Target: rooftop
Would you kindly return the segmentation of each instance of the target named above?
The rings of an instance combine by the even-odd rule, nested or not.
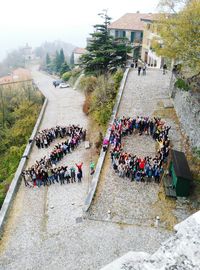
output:
[[[14,70],[13,69],[12,74],[6,75],[8,76],[0,77],[0,84],[9,83],[19,81],[31,79],[31,75],[29,70],[22,68],[18,68]]]
[[[127,13],[120,18],[109,25],[109,29],[134,30],[143,31],[145,27],[145,22],[140,19],[151,20],[155,17],[156,14],[148,13]]]
[[[79,54],[85,54],[86,53],[86,49],[82,48],[75,48],[74,51],[74,53]]]

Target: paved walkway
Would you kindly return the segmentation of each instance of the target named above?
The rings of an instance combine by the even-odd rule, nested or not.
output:
[[[104,220],[108,219],[108,211],[111,211],[111,220],[120,223],[150,226],[154,225],[157,214],[161,219],[163,228],[170,227],[176,220],[173,211],[175,206],[173,201],[164,199],[162,186],[154,183],[143,183],[131,182],[127,178],[123,179],[118,176],[113,170],[111,165],[110,154],[107,154],[106,161],[96,196],[93,204],[90,210],[90,215],[91,219]],[[175,148],[181,149],[181,135],[178,124],[176,121],[176,115],[173,109],[165,108],[171,103],[168,93],[170,74],[163,75],[161,70],[149,69],[146,76],[138,76],[136,70],[130,71],[118,113],[118,117],[127,116],[159,116],[171,126],[170,135]],[[143,157],[148,155],[154,157],[156,150],[156,146],[155,141],[149,136],[130,135],[122,140],[125,145],[124,150],[131,151],[138,156]]]
[[[96,220],[82,219],[82,207],[88,187],[87,173],[82,184],[73,184],[62,186],[56,184],[47,188],[35,189],[26,189],[22,182],[12,208],[4,236],[0,243],[0,270],[36,269],[61,270],[94,270],[98,269],[131,250],[153,253],[170,234],[168,231],[147,226],[124,225],[120,223],[112,223],[107,216],[107,209],[118,212],[117,207],[120,200],[124,210],[130,197],[129,193],[133,190],[128,182],[123,184],[107,170],[108,175],[102,184],[103,195],[98,195],[99,200],[92,209],[94,216]],[[87,128],[88,122],[82,111],[82,105],[84,98],[80,93],[70,89],[55,89],[52,85],[52,78],[44,74],[34,71],[33,76],[39,87],[49,100],[42,124],[41,129],[59,124],[70,124],[74,123]],[[152,71],[146,78],[138,78],[134,72],[130,73],[119,114],[125,114],[124,106],[128,106],[127,115],[136,112],[132,109],[135,108],[134,97],[138,91],[147,94],[148,81],[152,81],[150,88],[155,89],[150,91],[155,91],[155,96],[159,96],[161,86],[163,96],[166,89],[162,88],[164,78],[157,72]],[[61,162],[70,164],[76,161],[84,161],[83,171],[87,170],[90,157],[90,152],[81,146]],[[29,161],[29,165],[44,155],[47,150],[39,151],[34,147]],[[116,181],[115,186],[105,184],[109,180],[113,183],[110,177]],[[157,191],[152,186],[145,191],[152,191],[155,196]],[[131,200],[130,207],[126,211],[135,206]],[[146,89],[141,88],[146,80]],[[150,193],[147,200],[152,200]],[[120,215],[124,218],[124,214],[120,211]],[[140,99],[141,107],[144,101]],[[152,102],[151,114],[154,106]],[[143,113],[150,113],[147,109]],[[131,217],[127,211],[127,217]],[[123,185],[125,189],[121,192]],[[165,79],[167,84],[167,75]],[[118,200],[119,192],[121,194]]]

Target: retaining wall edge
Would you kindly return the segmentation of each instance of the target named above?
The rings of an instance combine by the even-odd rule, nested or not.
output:
[[[103,151],[103,149],[102,147],[100,154],[95,171],[94,176],[93,176],[89,191],[85,200],[84,206],[83,207],[83,211],[86,212],[88,211],[90,207],[96,191],[100,176],[101,171],[103,166],[106,154],[107,153]],[[106,133],[105,138],[109,139],[111,131],[109,127],[112,125],[117,114],[119,107],[121,99],[127,79],[130,69],[128,66],[125,71],[121,82],[120,85],[120,87],[116,98],[116,102],[114,107],[112,113],[109,123],[108,128]]]
[[[0,211],[0,234],[4,233],[3,232],[4,226],[6,222],[7,217],[11,208],[15,195],[18,189],[21,178],[21,174],[25,167],[27,162],[28,157],[30,154],[32,147],[34,143],[34,138],[38,130],[42,120],[48,101],[46,97],[35,125],[31,135],[24,151],[24,152],[20,161],[14,177],[9,187],[9,189],[4,200],[2,207]]]

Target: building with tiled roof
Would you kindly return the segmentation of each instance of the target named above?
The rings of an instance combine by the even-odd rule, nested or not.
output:
[[[137,12],[139,13],[127,13],[120,18],[109,25],[109,29],[127,30],[134,31],[143,31],[145,26],[145,23],[140,19],[148,19],[152,20],[155,14],[147,13],[141,13]]]
[[[13,82],[13,79],[11,75],[6,76],[0,77],[0,84],[4,84]]]
[[[31,79],[31,75],[29,70],[22,68],[18,68],[14,70],[13,69],[12,73],[6,76],[0,77],[0,84],[12,83],[14,82],[27,80]]]
[[[77,48],[79,47],[75,48],[73,52],[74,64],[76,65],[80,64],[80,57],[87,52],[86,49],[82,48]]]
[[[162,42],[161,38],[158,34],[156,25],[154,24],[154,20],[147,19],[143,19],[143,21],[145,24],[144,34],[143,37],[142,50],[141,57],[144,62],[148,64],[148,66],[153,67],[161,68],[163,66],[164,62],[164,58],[160,56],[158,56],[152,46],[153,41],[156,39],[160,44],[162,47]]]
[[[86,53],[86,49],[82,48],[75,48],[74,51],[74,53],[78,54],[82,54]]]
[[[138,13],[127,13],[117,20],[112,23],[108,26],[110,33],[114,38],[121,38],[123,37],[128,39],[132,45],[133,49],[133,58],[140,58],[141,56],[141,50],[143,38],[143,33],[146,25],[144,21],[141,19],[152,20],[153,20],[155,14],[147,13],[142,13],[136,12]]]

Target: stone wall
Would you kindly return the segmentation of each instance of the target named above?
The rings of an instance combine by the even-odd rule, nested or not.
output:
[[[193,93],[176,89],[174,92],[173,96],[174,100],[174,107],[179,118],[180,123],[183,131],[188,137],[192,148],[196,147],[200,149],[200,94],[198,93]]]

